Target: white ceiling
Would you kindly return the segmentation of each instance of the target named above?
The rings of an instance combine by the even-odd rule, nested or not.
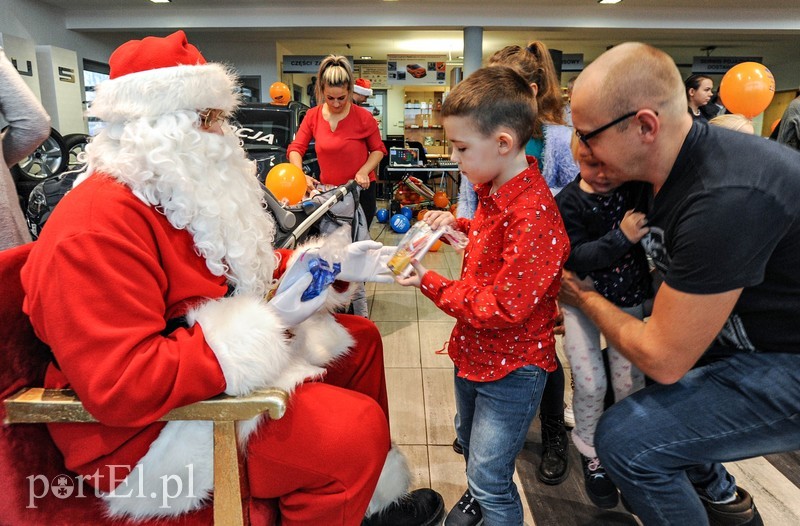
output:
[[[191,37],[192,32],[214,33],[216,38],[257,43],[261,39],[275,39],[288,54],[319,54],[338,53],[384,60],[388,53],[443,52],[461,56],[464,26],[484,27],[483,46],[485,56],[506,45],[539,39],[566,53],[583,53],[589,61],[611,45],[628,40],[645,41],[668,51],[678,63],[689,63],[694,55],[726,56],[731,55],[762,56],[766,65],[800,63],[800,0],[625,0],[619,5],[600,5],[594,0],[493,0],[401,0],[394,2],[373,0],[174,0],[169,4],[153,4],[147,0],[37,0],[64,11],[67,28],[87,34],[112,33],[117,37],[132,37],[184,28]]]

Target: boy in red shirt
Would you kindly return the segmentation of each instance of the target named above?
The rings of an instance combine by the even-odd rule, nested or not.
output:
[[[534,95],[528,83],[509,67],[497,66],[476,71],[451,92],[442,108],[443,123],[462,175],[475,185],[479,203],[474,219],[455,219],[448,211],[428,212],[424,220],[435,228],[448,225],[469,235],[460,280],[450,280],[412,260],[416,273],[407,278],[397,278],[400,285],[417,287],[442,310],[457,319],[449,343],[449,354],[455,364],[456,430],[467,461],[468,490],[448,515],[445,525],[476,525],[483,519],[485,525],[523,525],[522,503],[512,479],[515,458],[523,446],[526,432],[536,412],[549,371],[555,370],[555,343],[553,331],[562,267],[569,254],[569,241],[554,200],[533,158],[526,158],[524,149],[535,121]]]

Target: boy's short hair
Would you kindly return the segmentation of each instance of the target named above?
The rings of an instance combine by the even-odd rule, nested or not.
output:
[[[506,66],[492,66],[482,68],[476,71],[456,86],[448,95],[442,107],[442,117],[456,116],[470,118],[481,135],[488,136],[502,126],[512,130],[518,148],[523,149],[532,135],[536,114],[535,98],[531,87],[524,78],[511,68]]]

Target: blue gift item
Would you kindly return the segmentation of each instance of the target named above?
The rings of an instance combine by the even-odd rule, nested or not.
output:
[[[376,216],[379,223],[386,223],[389,218],[389,211],[385,208],[377,209]]]
[[[413,211],[410,207],[404,206],[401,209],[401,213],[407,218],[410,220],[413,216]]]
[[[280,293],[292,285],[302,276],[308,272],[312,274],[312,282],[307,288],[301,296],[301,301],[306,301],[319,295],[328,286],[334,281],[341,269],[341,264],[337,262],[332,265],[320,257],[318,249],[311,249],[301,254],[295,261],[286,271],[282,277],[276,293]]]
[[[327,287],[333,283],[341,270],[341,264],[337,262],[332,264],[321,258],[311,258],[308,263],[308,271],[312,274],[313,278],[311,283],[301,296],[301,301],[305,301],[317,297]]]
[[[398,233],[404,233],[408,231],[410,227],[410,222],[409,218],[402,214],[396,214],[392,216],[390,221],[390,225],[393,230]]]

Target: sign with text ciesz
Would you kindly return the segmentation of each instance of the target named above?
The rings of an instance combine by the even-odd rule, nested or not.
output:
[[[320,64],[325,58],[328,55],[284,55],[283,58],[282,73],[304,73],[317,74]],[[352,56],[347,56],[348,61],[353,65],[354,61]]]
[[[389,84],[412,86],[417,85],[443,85],[447,83],[446,55],[388,55],[387,68],[387,76]]]

